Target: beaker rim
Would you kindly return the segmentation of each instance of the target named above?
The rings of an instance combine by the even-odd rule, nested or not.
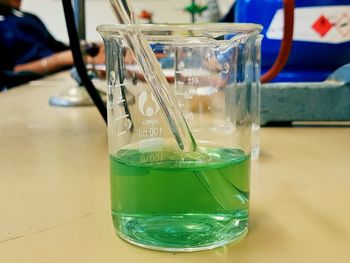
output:
[[[197,23],[193,24],[187,23],[178,23],[174,24],[140,24],[136,25],[132,24],[103,24],[97,26],[97,31],[101,33],[117,33],[123,31],[129,31],[134,29],[140,30],[143,32],[149,32],[156,31],[160,32],[163,31],[168,31],[180,33],[185,31],[189,31],[193,32],[198,31],[214,32],[231,33],[238,33],[250,35],[258,34],[262,31],[263,27],[259,24],[249,23]]]

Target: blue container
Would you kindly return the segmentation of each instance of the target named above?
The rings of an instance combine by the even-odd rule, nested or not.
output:
[[[294,39],[290,56],[287,65],[273,82],[283,82],[318,81],[322,81],[326,79],[328,75],[342,65],[350,63],[350,41],[339,43],[324,43],[299,40]],[[283,8],[283,0],[236,0],[234,16],[236,22],[245,22],[258,23],[263,25],[264,29],[262,33],[264,37],[262,44],[262,73],[268,70],[276,59],[280,46],[280,40],[268,38],[266,34],[276,13],[277,10]],[[340,6],[350,6],[350,0],[295,0],[295,4],[296,8],[305,7]],[[350,34],[350,28],[348,32],[348,26],[350,26],[350,13],[349,9],[345,9],[344,17],[339,17],[338,22],[344,26],[341,32],[348,36]],[[321,31],[320,34],[325,33]],[[311,26],[310,24],[305,26]]]

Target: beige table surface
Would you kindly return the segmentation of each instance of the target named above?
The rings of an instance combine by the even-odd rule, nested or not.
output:
[[[0,263],[25,262],[45,263],[60,262],[119,262],[202,262],[350,262],[350,127],[320,127],[264,128],[261,134],[262,155],[259,161],[254,164],[251,189],[251,209],[250,232],[241,243],[209,251],[190,253],[169,253],[146,250],[129,244],[116,237],[112,225],[110,213],[107,143],[106,127],[95,107],[60,108],[48,106],[48,100],[51,95],[68,87],[72,82],[63,74],[0,94]]]

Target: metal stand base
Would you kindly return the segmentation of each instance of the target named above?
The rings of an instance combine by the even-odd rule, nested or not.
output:
[[[50,97],[49,102],[50,105],[57,106],[89,106],[94,105],[94,104],[85,88],[82,86],[75,86],[69,88],[58,94]]]
[[[296,83],[275,83],[265,84],[261,86],[261,125],[265,125],[271,123],[277,123],[286,124],[295,121],[350,121],[350,63],[338,69],[324,82]]]
[[[339,82],[325,82],[323,83],[279,83],[262,85],[261,90],[261,125],[265,125],[269,123],[283,123],[297,121],[350,121],[350,84],[347,85]]]

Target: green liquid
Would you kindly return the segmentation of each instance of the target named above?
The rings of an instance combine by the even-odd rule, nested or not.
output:
[[[247,232],[249,195],[250,157],[240,150],[219,148],[217,149],[207,149],[207,153],[197,153],[169,152],[165,151],[141,153],[137,150],[122,150],[110,158],[112,211],[114,227],[119,235],[130,242],[145,247],[173,251],[191,251],[218,247],[244,237]]]

